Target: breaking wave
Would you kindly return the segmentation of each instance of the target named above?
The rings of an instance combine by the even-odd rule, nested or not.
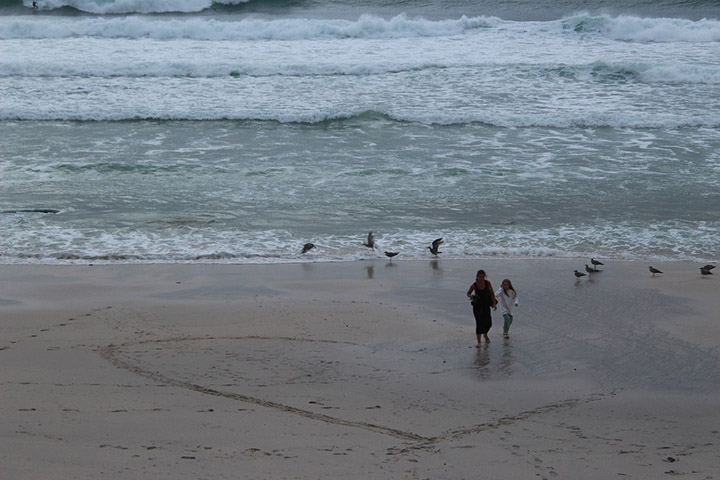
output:
[[[614,40],[658,43],[669,42],[720,42],[720,20],[714,19],[691,20],[674,18],[647,18],[628,16],[600,16],[580,15],[549,22],[509,22],[490,16],[460,17],[455,19],[437,20],[414,18],[401,14],[388,19],[366,13],[355,20],[300,18],[269,19],[247,18],[237,20],[197,17],[152,17],[138,16],[116,17],[50,17],[16,16],[0,18],[0,39],[23,39],[92,37],[99,38],[144,38],[167,40],[180,38],[211,41],[341,39],[362,38],[372,39],[430,37],[458,35],[485,28],[517,29],[542,32],[557,30],[566,34],[605,36]]]
[[[579,34],[600,34],[615,40],[656,43],[675,42],[720,42],[720,22],[716,19],[702,19],[697,21],[675,18],[645,18],[630,16],[617,16],[619,17],[581,15],[561,20],[563,30]]]
[[[478,17],[436,21],[421,19],[411,19],[403,14],[387,19],[371,15],[362,15],[357,20],[285,19],[270,20],[262,19],[245,19],[234,21],[202,18],[172,19],[137,17],[111,17],[53,18],[13,17],[0,20],[0,39],[26,39],[87,37],[106,38],[148,38],[160,40],[167,40],[180,38],[207,41],[336,39],[357,38],[405,38],[455,35],[494,24],[497,19]]]

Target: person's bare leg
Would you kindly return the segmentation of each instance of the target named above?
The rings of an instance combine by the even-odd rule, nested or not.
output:
[[[480,347],[482,343],[482,335],[480,334],[476,334],[477,338],[477,347]]]
[[[482,335],[484,336],[486,343],[490,343],[490,340],[487,334]]]

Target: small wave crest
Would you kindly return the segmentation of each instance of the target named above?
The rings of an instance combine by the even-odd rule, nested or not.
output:
[[[329,77],[333,76],[356,77],[391,74],[428,72],[461,68],[474,69],[476,65],[443,64],[436,62],[423,62],[402,64],[388,63],[351,64],[346,62],[313,64],[257,64],[253,63],[239,64],[216,62],[177,61],[170,63],[162,61],[138,63],[98,62],[83,64],[65,64],[45,63],[25,59],[17,61],[0,61],[0,77],[51,78],[95,77],[100,78],[211,78],[234,77]],[[529,67],[525,65],[507,65],[508,72],[514,70],[541,78],[552,76],[583,79],[596,78],[612,81],[627,81],[647,83],[696,84],[720,85],[720,65],[678,64],[657,64],[622,62],[607,62],[597,61],[589,64]]]
[[[704,84],[713,85],[720,84],[720,66],[716,65],[655,64],[647,64],[623,62],[619,63],[595,62],[589,66],[588,72],[591,76],[622,81],[629,80],[646,83],[693,84]]]
[[[121,112],[52,113],[47,115],[9,114],[0,117],[2,120],[25,121],[61,121],[84,122],[208,121],[267,122],[285,124],[296,124],[319,125],[340,122],[355,122],[412,123],[422,125],[451,126],[480,125],[504,128],[618,128],[720,128],[720,115],[713,112],[703,115],[671,115],[661,116],[651,113],[640,115],[635,112],[591,112],[571,113],[561,116],[554,112],[542,113],[531,115],[526,113],[508,112],[501,114],[491,112],[465,113],[440,112],[428,113],[405,112],[401,113],[377,110],[349,111],[338,110],[333,111],[299,112],[292,113],[282,112],[265,114],[255,113],[245,113],[229,114],[221,111],[216,114],[185,112],[181,114],[175,112],[164,115],[125,115]]]
[[[169,63],[161,60],[154,62],[134,62],[122,63],[109,61],[101,63],[71,64],[42,63],[32,59],[17,61],[0,61],[0,77],[48,78],[67,77],[129,78],[164,77],[186,78],[251,77],[271,77],[275,76],[294,77],[361,76],[416,72],[448,68],[448,66],[432,62],[426,62],[402,64],[386,62],[363,64],[353,64],[346,62],[314,64],[297,63],[289,64],[258,64],[254,63],[238,64],[227,62],[213,62],[189,60]]]

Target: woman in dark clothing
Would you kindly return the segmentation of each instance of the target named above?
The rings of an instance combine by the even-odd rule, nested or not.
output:
[[[476,326],[477,346],[480,348],[482,341],[483,336],[487,344],[491,342],[487,334],[492,325],[491,312],[490,308],[497,309],[497,303],[491,283],[486,278],[486,274],[484,270],[479,270],[476,275],[476,281],[472,284],[466,294],[471,300],[473,307],[473,312],[476,322]]]

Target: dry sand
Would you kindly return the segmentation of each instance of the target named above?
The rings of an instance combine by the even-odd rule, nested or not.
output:
[[[720,275],[701,278],[696,263],[681,262],[655,265],[666,273],[652,278],[645,263],[607,261],[604,272],[575,281],[572,270],[583,270],[585,260],[511,260],[403,262],[400,256],[393,261],[263,266],[231,265],[3,266],[0,278],[1,477],[9,479],[220,479],[352,479],[659,478],[678,476],[694,479],[719,479],[720,400]],[[502,339],[501,316],[495,312],[490,346],[475,348],[474,322],[465,293],[479,267],[485,269],[496,288],[504,277],[512,278],[521,299],[508,342]]]

